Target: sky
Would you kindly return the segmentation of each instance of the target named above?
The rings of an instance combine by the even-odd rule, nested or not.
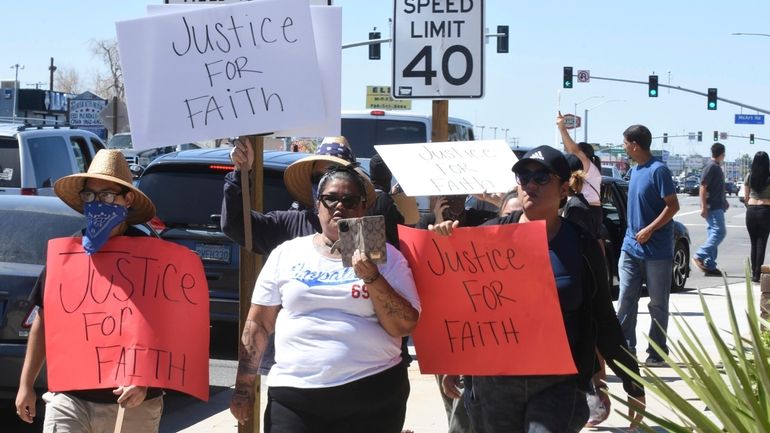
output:
[[[756,114],[720,100],[717,111],[706,110],[706,97],[661,87],[659,98],[648,98],[646,85],[595,80],[575,84],[573,89],[562,89],[562,67],[571,66],[576,70],[590,70],[591,76],[646,81],[649,75],[658,74],[660,83],[705,92],[708,87],[718,88],[718,96],[770,111],[770,36],[735,36],[730,33],[770,33],[770,3],[765,0],[680,2],[651,0],[637,3],[602,0],[586,2],[486,0],[485,27],[495,30],[497,25],[510,25],[510,53],[497,55],[494,40],[486,45],[484,72],[485,96],[479,99],[451,99],[448,113],[475,123],[477,138],[488,138],[507,138],[523,146],[556,145],[555,120],[557,109],[582,116],[588,108],[588,142],[620,145],[624,128],[639,123],[648,126],[655,137],[703,131],[703,142],[690,141],[687,137],[653,140],[653,149],[664,149],[676,154],[708,154],[714,130],[729,133],[728,139],[720,140],[727,148],[728,159],[770,148],[770,125],[734,125],[734,114]],[[79,0],[71,3],[58,0],[27,0],[4,4],[5,21],[0,32],[0,52],[6,64],[0,78],[13,81],[16,63],[26,66],[18,72],[22,89],[38,83],[47,88],[50,56],[58,67],[75,69],[86,75],[104,67],[89,49],[92,40],[115,38],[115,21],[143,17],[148,4],[160,4],[163,0]],[[342,109],[365,109],[366,85],[391,85],[391,46],[384,45],[381,61],[368,60],[367,46],[344,49],[342,55]],[[390,36],[389,19],[393,17],[392,0],[333,0],[343,11],[343,44],[366,40],[374,26],[386,37]],[[430,114],[431,101],[414,100],[412,109]],[[752,133],[758,138],[752,146],[745,137]],[[584,128],[577,129],[578,140],[583,140]]]

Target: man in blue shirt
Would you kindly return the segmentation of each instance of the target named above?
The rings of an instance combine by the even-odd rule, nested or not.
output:
[[[652,320],[649,332],[650,339],[667,353],[666,336],[673,257],[673,217],[680,208],[670,171],[665,164],[652,156],[650,149],[652,137],[649,129],[642,125],[632,125],[624,131],[624,148],[629,157],[638,164],[631,172],[628,196],[627,227],[618,264],[620,285],[618,312],[618,317],[630,350],[635,353],[636,343],[636,327],[639,302],[643,279],[646,283],[650,301],[648,308]],[[663,361],[650,345],[646,365],[651,366],[662,366]]]
[[[707,220],[707,238],[705,242],[696,253],[693,258],[695,265],[704,272],[706,276],[722,276],[722,272],[717,267],[716,262],[719,244],[723,241],[726,235],[725,212],[729,207],[725,195],[725,177],[721,165],[725,157],[725,146],[718,142],[713,144],[711,148],[712,158],[705,166],[701,175],[699,192],[701,216]]]

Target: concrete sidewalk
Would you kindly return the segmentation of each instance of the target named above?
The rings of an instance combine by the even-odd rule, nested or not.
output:
[[[411,390],[404,429],[412,430],[416,433],[445,433],[447,429],[447,422],[437,384],[433,376],[420,374],[418,362],[414,362],[409,371]],[[165,425],[187,426],[183,429],[171,430],[162,430],[163,432],[180,431],[188,433],[233,432],[237,431],[237,424],[228,409],[232,388],[213,396],[209,402],[196,404],[169,415],[171,419],[163,421]],[[669,323],[670,346],[680,339],[680,334],[674,322],[680,318],[698,332],[710,354],[716,355],[716,349],[707,334],[707,330],[698,293],[694,291],[671,294],[671,319]],[[701,290],[713,316],[720,324],[722,329],[729,328],[725,288],[710,288]],[[745,326],[745,310],[747,304],[745,282],[730,284],[730,293],[736,308],[738,319],[741,326]],[[612,413],[608,420],[597,428],[585,431],[627,431],[628,423],[617,411],[625,408],[613,400]],[[640,302],[640,310],[637,332],[639,341],[638,348],[641,358],[646,347],[644,335],[649,332],[650,319],[646,306],[648,298],[643,298]],[[662,377],[686,399],[696,398],[683,381],[669,368],[656,368],[655,372]],[[647,404],[651,411],[658,415],[672,416],[673,414],[664,403],[648,393]],[[625,398],[621,383],[614,375],[608,375],[610,393]],[[199,419],[203,411],[213,414],[194,424],[184,423],[185,419]],[[754,284],[755,301],[758,309],[759,286]],[[694,404],[707,412],[704,404],[697,402]],[[262,397],[266,396],[266,387],[262,386]],[[264,411],[265,398],[261,402]],[[179,419],[178,423],[172,419]]]

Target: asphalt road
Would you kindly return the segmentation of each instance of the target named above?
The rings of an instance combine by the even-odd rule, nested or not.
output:
[[[726,272],[728,281],[733,283],[745,280],[744,264],[750,249],[750,242],[745,226],[745,208],[735,195],[728,198],[730,207],[726,213],[727,236],[719,249],[718,266]],[[210,384],[211,395],[227,391],[234,383],[237,353],[235,349],[237,341],[237,331],[234,325],[217,324],[211,335]],[[208,408],[191,397],[170,391],[165,400],[165,408],[160,431],[166,433],[177,432],[224,408]],[[689,229],[691,240],[691,256],[706,239],[706,224],[699,211],[698,197],[679,194],[681,210],[675,218]],[[12,407],[0,408],[0,425],[3,431],[24,433],[40,432],[43,426],[39,422],[30,426],[19,421]],[[693,266],[686,287],[687,291],[723,285],[723,279],[714,277],[705,277],[701,271]],[[194,416],[190,418],[188,409],[194,405],[202,409],[194,411]],[[184,411],[185,416],[173,416]]]

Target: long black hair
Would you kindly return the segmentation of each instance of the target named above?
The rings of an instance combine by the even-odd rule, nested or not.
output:
[[[770,183],[770,159],[765,151],[758,151],[753,158],[750,173],[750,189],[758,193],[764,190]]]
[[[596,167],[601,173],[601,159],[596,155],[593,147],[588,143],[584,142],[580,142],[577,144],[579,148],[586,156]]]

